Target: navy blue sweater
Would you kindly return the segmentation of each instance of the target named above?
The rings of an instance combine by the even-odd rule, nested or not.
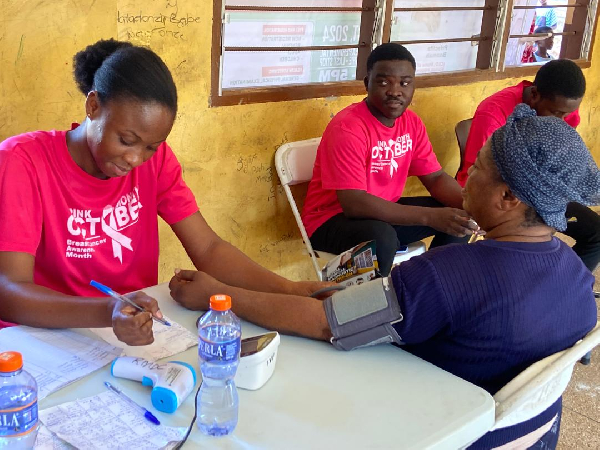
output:
[[[410,352],[494,394],[522,371],[538,360],[569,347],[588,333],[596,324],[597,314],[593,291],[594,278],[574,252],[556,237],[549,242],[529,243],[482,241],[468,245],[451,245],[437,248],[400,265],[391,272],[392,279],[404,317],[395,327]],[[560,400],[539,416],[525,423],[488,433],[474,444],[473,448],[490,448],[507,443],[536,429],[551,419],[561,408]]]

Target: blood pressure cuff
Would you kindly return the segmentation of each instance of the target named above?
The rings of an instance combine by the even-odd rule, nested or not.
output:
[[[339,350],[351,350],[356,348],[384,343],[394,343],[402,344],[401,338],[392,325],[402,320],[403,318],[392,282],[389,277],[384,277],[340,291],[325,300],[324,305],[326,315],[332,334],[331,343]]]

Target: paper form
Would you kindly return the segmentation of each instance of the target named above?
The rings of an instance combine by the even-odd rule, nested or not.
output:
[[[90,330],[112,345],[123,348],[125,356],[129,356],[138,357],[153,361],[168,357],[182,352],[189,348],[198,344],[198,337],[184,327],[165,316],[164,318],[171,323],[170,327],[155,321],[153,323],[154,342],[146,346],[130,346],[118,340],[112,328],[99,328]]]
[[[40,329],[23,326],[0,329],[0,352],[7,351],[18,351],[23,355],[24,369],[30,373],[36,380],[38,385],[38,400],[101,368],[122,354],[122,349],[71,330],[65,329],[60,330]]]
[[[50,432],[44,425],[40,425],[40,426],[34,447],[35,450],[73,450],[73,447]]]
[[[183,427],[172,427],[161,425],[157,426],[147,421],[140,412],[113,392],[107,391],[98,395],[62,404],[39,412],[40,419],[49,430],[60,438],[77,448],[88,450],[108,450],[155,449],[170,448],[182,440],[187,430]]]

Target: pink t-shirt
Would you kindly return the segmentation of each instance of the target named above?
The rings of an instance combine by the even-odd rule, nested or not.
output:
[[[463,165],[457,175],[457,180],[460,185],[464,187],[468,177],[467,171],[474,163],[478,153],[487,141],[490,136],[499,128],[505,125],[507,120],[517,105],[523,102],[523,92],[525,88],[533,85],[533,83],[528,81],[523,81],[517,85],[506,88],[483,100],[479,105],[474,115],[465,148],[465,152]],[[565,122],[575,128],[580,124],[580,117],[577,110],[565,117]]]
[[[159,247],[157,214],[169,224],[173,224],[195,213],[198,209],[194,196],[183,180],[181,167],[167,143],[161,144],[149,161],[134,169],[126,176],[101,180],[88,174],[78,167],[70,155],[66,143],[66,131],[37,131],[9,138],[0,144],[0,251],[25,252],[35,256],[34,279],[35,283],[65,294],[81,296],[103,296],[88,283],[93,279],[123,293],[137,290],[157,283]]]
[[[317,228],[332,217],[343,211],[336,194],[336,190],[362,190],[389,201],[396,202],[401,196],[408,176],[422,176],[438,171],[441,167],[434,153],[423,123],[415,113],[409,110],[396,120],[392,128],[387,127],[377,120],[370,112],[365,101],[348,106],[338,113],[327,126],[318,149],[312,178],[310,182],[301,218],[310,237]]]

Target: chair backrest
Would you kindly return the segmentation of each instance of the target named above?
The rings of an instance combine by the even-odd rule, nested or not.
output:
[[[299,184],[310,181],[312,177],[313,169],[317,151],[321,139],[320,137],[301,141],[293,142],[285,144],[278,148],[275,155],[275,164],[282,186]]]
[[[549,407],[562,395],[570,380],[574,366],[584,355],[600,344],[600,324],[586,336],[572,347],[568,349],[549,356],[527,368],[493,396],[496,403],[496,419],[493,429],[503,428],[523,422],[538,415]]]
[[[317,151],[321,138],[315,138],[302,141],[287,143],[278,148],[275,155],[275,166],[283,188],[302,236],[304,242],[319,280],[322,276],[321,271],[313,249],[303,224],[299,210],[291,190],[289,186],[308,182],[312,178],[313,168]]]
[[[455,128],[455,132],[458,143],[460,154],[460,163],[458,171],[462,170],[464,159],[466,144],[470,129],[472,121],[472,119],[466,119],[459,122],[458,123]]]

